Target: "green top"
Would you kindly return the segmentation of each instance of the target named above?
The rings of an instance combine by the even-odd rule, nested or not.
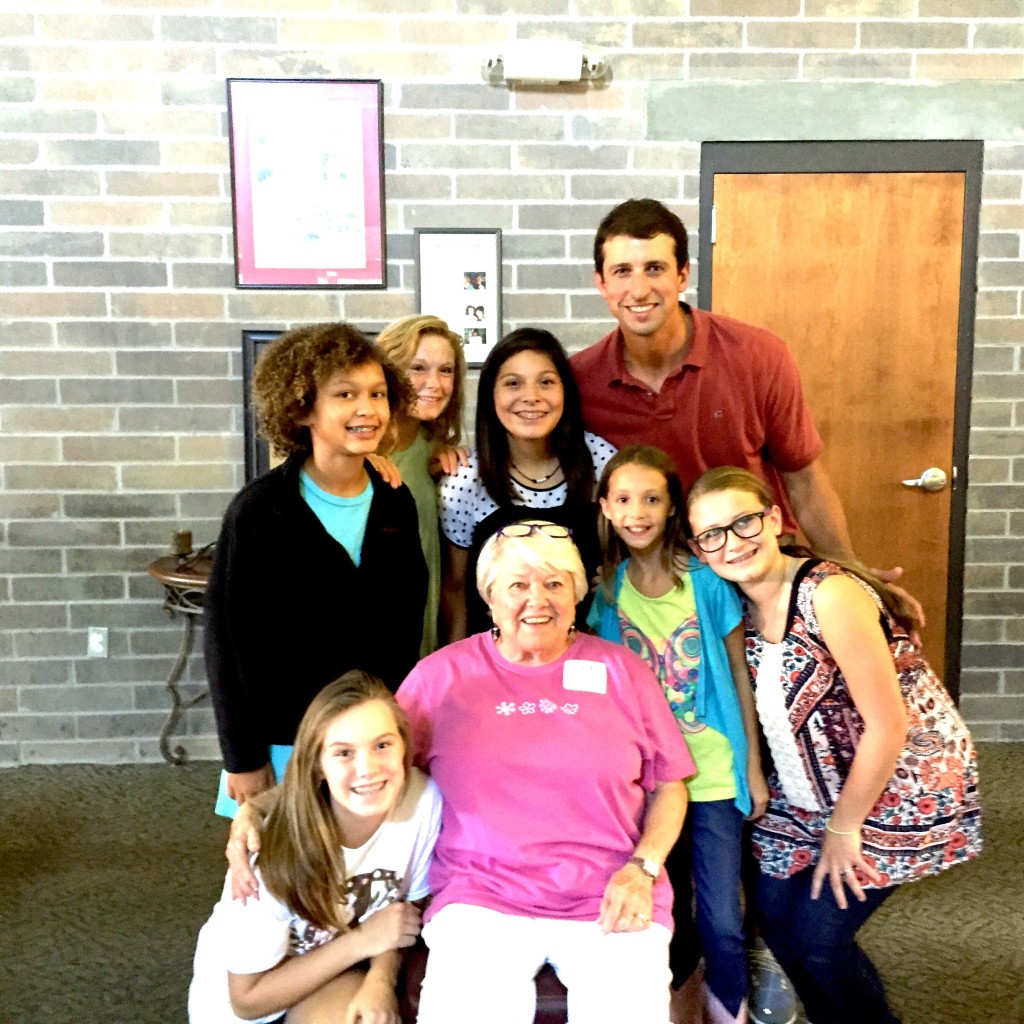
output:
[[[412,493],[417,509],[421,545],[428,572],[427,598],[424,616],[423,636],[420,653],[421,657],[433,652],[438,645],[438,622],[441,570],[441,559],[437,491],[436,483],[427,470],[433,446],[422,427],[417,430],[413,441],[405,451],[392,453],[390,457],[399,469],[403,482]]]
[[[658,678],[697,768],[696,774],[685,780],[690,800],[696,802],[733,800],[736,796],[732,750],[728,738],[697,717],[697,690],[703,684],[702,674],[707,671],[701,660],[700,629],[693,586],[678,585],[660,598],[649,597],[636,590],[626,572],[617,603],[624,644],[642,656]]]

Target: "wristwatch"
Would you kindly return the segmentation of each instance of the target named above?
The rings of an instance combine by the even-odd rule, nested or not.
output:
[[[631,856],[628,862],[638,866],[644,874],[652,880],[657,880],[660,874],[661,868],[661,864],[656,860],[644,858],[638,855]]]

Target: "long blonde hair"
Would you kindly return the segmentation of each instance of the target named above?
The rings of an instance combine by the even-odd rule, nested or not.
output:
[[[369,701],[380,701],[389,707],[403,743],[406,777],[412,764],[412,752],[408,722],[388,688],[377,678],[359,669],[349,671],[327,686],[312,700],[299,726],[292,755],[288,763],[279,800],[267,820],[262,837],[258,864],[266,889],[293,912],[321,929],[347,930],[342,914],[346,877],[342,847],[344,839],[331,806],[331,798],[320,764],[327,729],[338,716]]]
[[[853,563],[822,555],[800,545],[782,545],[779,549],[790,556],[830,561],[864,582],[876,592],[891,616],[906,630],[913,631],[921,624],[912,606],[902,594],[892,589],[860,563]],[[764,507],[775,505],[775,498],[767,484],[754,474],[744,469],[732,466],[725,466],[708,470],[693,484],[687,495],[686,507],[688,513],[694,502],[705,495],[735,490],[750,494]]]
[[[446,408],[436,420],[422,424],[429,438],[439,444],[454,447],[460,444],[462,436],[462,413],[464,398],[466,371],[466,363],[461,337],[450,329],[447,323],[439,317],[423,314],[417,314],[401,318],[386,326],[377,337],[376,343],[403,373],[407,373],[422,337],[426,334],[438,334],[448,341],[452,348],[455,367],[452,396]]]

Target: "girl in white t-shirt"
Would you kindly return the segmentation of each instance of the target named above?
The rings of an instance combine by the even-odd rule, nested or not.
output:
[[[322,690],[303,716],[278,799],[264,826],[256,870],[260,885],[259,899],[232,900],[230,873],[221,900],[199,934],[189,1001],[190,1024],[233,1024],[238,1020],[277,1021],[287,1012],[289,1024],[325,1019],[399,1020],[395,988],[402,948],[413,944],[420,930],[420,913],[412,902],[428,896],[427,869],[440,825],[441,798],[434,783],[412,767],[407,720],[382,682],[362,671],[352,670]]]

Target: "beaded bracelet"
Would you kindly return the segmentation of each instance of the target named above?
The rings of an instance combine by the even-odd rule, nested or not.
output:
[[[858,835],[861,831],[861,826],[853,830],[845,831],[838,830],[832,827],[830,818],[825,823],[825,829],[835,835],[843,836]]]

